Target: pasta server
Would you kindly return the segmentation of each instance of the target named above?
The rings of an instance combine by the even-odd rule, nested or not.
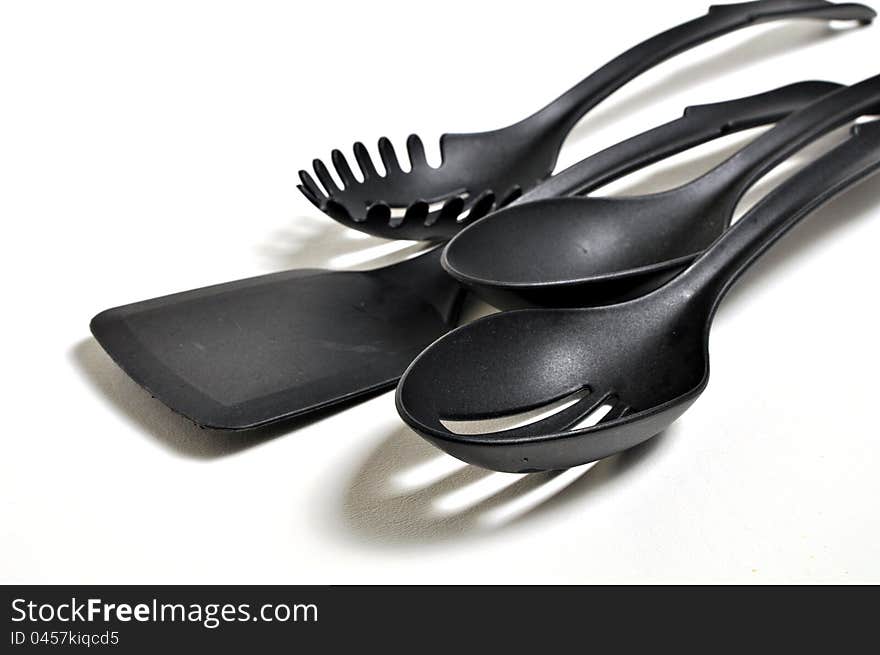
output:
[[[618,56],[533,115],[503,129],[471,134],[444,134],[440,139],[441,164],[436,169],[427,163],[422,139],[412,134],[407,141],[409,171],[403,168],[389,139],[379,139],[378,148],[384,173],[380,175],[364,144],[355,143],[352,151],[363,179],[356,178],[346,157],[337,149],[330,156],[341,185],[334,181],[326,164],[317,158],[313,163],[314,175],[300,170],[300,191],[322,211],[346,226],[383,238],[421,240],[447,240],[462,227],[496,208],[507,204],[551,175],[565,137],[581,117],[620,87],[661,62],[698,45],[744,27],[770,21],[794,18],[872,22],[876,12],[862,4],[836,4],[822,0],[764,0],[711,6],[707,14],[656,35]]]

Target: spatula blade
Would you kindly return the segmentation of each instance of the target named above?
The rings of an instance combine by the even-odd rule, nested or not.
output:
[[[92,319],[91,330],[102,347],[129,376],[164,404],[202,427],[229,430],[251,429],[309,413],[392,387],[415,356],[450,328],[449,318],[413,290],[368,272],[336,272],[320,270],[297,270],[252,278],[176,294],[106,310]]]

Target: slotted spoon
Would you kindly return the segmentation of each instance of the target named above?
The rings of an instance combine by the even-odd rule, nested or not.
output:
[[[623,451],[663,431],[695,401],[707,384],[709,373],[708,336],[715,309],[735,280],[767,249],[812,210],[880,167],[880,121],[856,127],[854,136],[783,183],[750,210],[679,276],[650,294],[625,303],[590,309],[524,309],[492,315],[449,333],[423,352],[404,373],[396,395],[397,408],[404,421],[433,444],[464,461],[498,471],[523,472],[569,468]],[[477,434],[456,434],[443,422],[494,419],[529,411],[579,393],[583,395],[557,413],[518,428]],[[612,409],[593,427],[578,428],[578,424],[603,405]]]

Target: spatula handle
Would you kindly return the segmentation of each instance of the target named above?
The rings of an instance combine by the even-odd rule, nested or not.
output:
[[[682,117],[618,143],[583,160],[546,180],[518,199],[517,204],[544,199],[570,195],[585,194],[631,172],[683,151],[727,134],[775,122],[842,87],[838,84],[820,81],[811,81],[792,84],[759,94],[723,102],[692,106],[685,109]]]
[[[675,55],[733,31],[759,23],[792,18],[857,21],[861,24],[869,24],[877,14],[870,8],[856,3],[833,3],[822,0],[760,0],[751,2],[711,6],[707,14],[661,33],[633,47],[607,63],[554,101],[526,120],[539,125],[561,141],[579,119],[591,109],[615,91],[644,72]]]
[[[792,227],[818,207],[866,177],[880,169],[880,119],[870,123],[854,126],[851,138],[810,164],[771,192],[730,228],[701,256],[666,288],[675,292],[703,296],[711,313],[728,289],[745,270]]]

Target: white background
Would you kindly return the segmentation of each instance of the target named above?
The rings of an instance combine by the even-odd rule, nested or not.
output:
[[[667,433],[630,453],[556,477],[495,475],[445,459],[399,423],[390,393],[287,434],[262,440],[195,430],[128,380],[89,337],[88,320],[101,309],[185,289],[300,266],[365,265],[381,241],[357,237],[321,215],[296,191],[296,171],[331,149],[388,134],[399,145],[410,131],[422,133],[433,149],[440,132],[492,129],[524,117],[629,45],[705,11],[706,0],[613,3],[339,2],[6,2],[0,11],[0,209],[3,227],[2,430],[0,465],[0,581],[69,583],[880,582],[877,400],[880,179],[876,177],[814,215],[755,267],[723,305],[712,334],[713,378],[703,398]],[[843,32],[809,20],[756,26],[701,47],[650,71],[588,116],[574,132],[559,162],[563,166],[628,135],[676,117],[687,103],[722,100],[809,78],[852,83],[877,72],[878,27]],[[617,192],[664,188],[697,174],[745,138],[735,137],[614,185]]]

